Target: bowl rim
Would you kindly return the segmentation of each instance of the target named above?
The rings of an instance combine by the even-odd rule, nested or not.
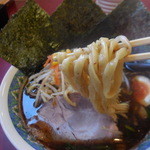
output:
[[[0,122],[3,130],[5,134],[9,140],[17,150],[24,150],[22,149],[29,150],[34,150],[34,148],[29,145],[19,134],[16,130],[14,126],[10,117],[8,106],[8,92],[12,81],[14,77],[18,70],[16,67],[12,66],[11,66],[5,75],[0,86],[0,118]]]

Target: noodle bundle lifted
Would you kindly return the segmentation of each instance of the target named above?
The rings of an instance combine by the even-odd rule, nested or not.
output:
[[[70,93],[80,93],[84,97],[89,99],[96,110],[101,113],[107,114],[117,121],[117,114],[124,116],[128,111],[128,103],[123,103],[119,102],[118,98],[121,84],[123,79],[123,70],[124,58],[128,56],[131,52],[131,46],[128,40],[125,36],[119,36],[114,39],[102,38],[84,48],[77,48],[73,50],[66,49],[66,51],[58,52],[48,56],[48,59],[44,65],[44,69],[43,69],[38,73],[30,77],[27,90],[27,93],[35,97],[36,97],[35,106],[37,107],[41,102],[45,102],[50,100],[54,97],[58,95],[63,95],[65,100],[72,106],[76,106],[76,102],[72,101],[69,96]]]
[[[147,72],[132,72],[123,67],[124,62],[130,53],[132,48],[128,39],[135,39],[149,36],[150,19],[150,14],[146,9],[140,0],[124,0],[113,12],[106,16],[93,0],[64,0],[61,4],[51,16],[44,11],[34,0],[28,0],[25,5],[18,13],[14,15],[0,33],[0,56],[23,72],[27,77],[28,82],[24,81],[22,77],[17,73],[12,84],[13,88],[9,92],[17,99],[14,103],[9,103],[10,114],[16,112],[14,125],[19,127],[18,131],[22,134],[25,140],[35,149],[43,149],[47,148],[59,150],[66,149],[76,149],[81,150],[86,149],[128,149],[138,144],[144,137],[150,129],[147,125],[150,124],[150,113],[149,106],[145,107],[139,103],[140,95],[145,89],[139,94],[132,94],[138,92],[132,87],[137,87],[139,92],[143,84],[136,80],[136,75],[140,75],[148,77],[146,81],[150,79],[150,73],[148,69]],[[150,50],[144,46],[135,48],[135,53]],[[41,143],[44,147],[37,147],[37,143],[31,141],[32,137],[37,141]],[[43,63],[48,55],[48,58],[43,68]],[[18,87],[13,85],[17,79]],[[26,127],[20,130],[22,124]],[[21,115],[22,123],[18,118]],[[14,121],[14,115],[10,118]],[[101,37],[109,37],[107,38],[99,38]],[[28,133],[24,133],[27,129]],[[15,105],[18,104],[18,109]],[[117,37],[114,39],[107,39]]]

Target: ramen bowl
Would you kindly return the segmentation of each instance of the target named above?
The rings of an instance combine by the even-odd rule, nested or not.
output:
[[[10,141],[16,148],[16,149],[20,150],[24,149],[29,150],[37,149],[35,150],[42,150],[46,149],[31,136],[29,134],[24,127],[21,120],[19,113],[19,103],[17,98],[18,94],[18,91],[23,80],[24,75],[14,67],[12,65],[6,74],[2,82],[0,89],[0,104],[1,102],[0,109],[0,121],[3,129],[6,135]],[[150,137],[149,132],[142,141],[134,148],[132,149],[136,149],[141,150],[146,149],[150,147]]]

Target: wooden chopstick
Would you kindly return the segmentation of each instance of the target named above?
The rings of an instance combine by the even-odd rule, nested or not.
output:
[[[146,52],[148,53],[141,53],[135,54],[131,54],[124,58],[125,63],[126,62],[137,61],[141,60],[150,59],[150,52]],[[130,43],[132,47],[135,47],[145,45],[150,44],[150,37],[147,37],[138,39],[134,40],[131,40]],[[122,47],[125,45],[123,43],[119,43],[119,46]],[[69,55],[72,53],[67,54]]]
[[[137,61],[141,60],[150,59],[150,52],[146,52],[148,53],[141,53],[128,55],[125,59],[125,62]]]
[[[150,44],[150,37],[147,37],[138,39],[134,40],[131,40],[130,43],[132,47],[136,47],[139,46]]]
[[[131,40],[130,43],[132,47],[136,47],[144,45],[146,45],[150,44],[150,37],[144,37],[146,38],[134,39],[136,40]],[[119,43],[120,48],[121,47],[125,46],[124,43]]]
[[[128,55],[125,59],[125,62],[137,61],[141,60],[150,59],[150,52],[146,52],[148,53],[141,53]],[[131,40],[130,43],[132,47],[143,46],[141,45],[146,45],[150,44],[150,37],[146,37],[144,38],[137,39],[135,40]]]

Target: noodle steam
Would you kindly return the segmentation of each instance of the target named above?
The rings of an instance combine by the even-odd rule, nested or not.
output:
[[[72,106],[76,106],[76,103],[71,101],[68,95],[69,93],[76,92],[80,93],[82,96],[87,98],[90,100],[94,107],[98,112],[107,114],[111,116],[115,121],[117,118],[117,114],[125,116],[128,110],[128,103],[123,103],[119,102],[118,96],[120,91],[120,87],[123,79],[123,70],[124,58],[128,56],[131,52],[131,46],[128,40],[125,36],[119,36],[114,39],[101,38],[95,42],[89,45],[85,48],[77,48],[72,51],[67,49],[65,52],[58,52],[51,55],[45,65],[44,69],[29,78],[29,82],[27,90],[28,93],[36,97],[36,101],[35,105],[37,106],[43,101],[47,101],[57,95],[64,95],[65,100]],[[56,73],[55,68],[56,64],[58,64],[59,72],[59,78],[61,81],[60,85],[55,85],[55,77]]]

